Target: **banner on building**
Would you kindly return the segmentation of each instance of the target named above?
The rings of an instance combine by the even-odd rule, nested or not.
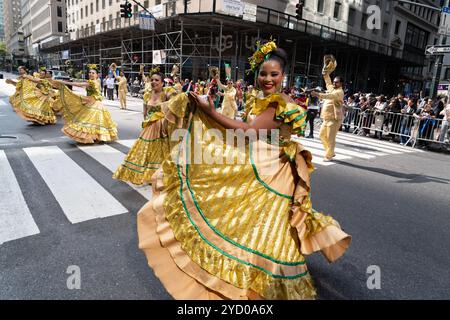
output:
[[[252,21],[252,22],[256,22],[257,9],[257,5],[256,5],[249,3],[244,2],[242,3],[243,11],[243,20]]]
[[[139,14],[139,26],[141,30],[147,30],[154,31],[155,29],[155,19],[148,13],[144,11],[141,11]]]
[[[222,0],[222,2],[218,4],[217,12],[222,13],[233,16],[242,17],[243,15],[243,3],[239,0]]]
[[[231,80],[231,65],[226,63],[224,63],[225,67],[225,72],[227,80]]]
[[[162,4],[158,4],[160,5],[156,5],[152,7],[151,7],[149,11],[153,14],[154,18],[159,19],[164,17],[164,8]]]
[[[95,34],[102,32],[101,31],[101,24],[96,24],[95,27]]]
[[[166,60],[166,52],[163,50],[153,50],[152,55],[152,64],[164,64]]]

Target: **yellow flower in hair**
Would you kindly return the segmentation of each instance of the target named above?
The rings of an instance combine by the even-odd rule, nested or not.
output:
[[[261,46],[259,40],[257,43],[258,48],[251,58],[249,58],[249,62],[251,67],[251,71],[255,71],[258,66],[262,63],[264,62],[266,56],[276,49],[277,47],[274,40],[272,40],[267,43]]]
[[[88,64],[87,66],[89,69],[98,70],[98,68],[97,64]]]

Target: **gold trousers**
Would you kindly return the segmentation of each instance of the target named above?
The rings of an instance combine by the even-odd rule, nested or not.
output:
[[[320,132],[320,138],[326,152],[325,158],[330,159],[335,155],[336,137],[339,129],[342,123],[342,120],[324,120],[321,127]]]
[[[126,91],[119,91],[119,99],[121,107],[122,108],[126,108]]]

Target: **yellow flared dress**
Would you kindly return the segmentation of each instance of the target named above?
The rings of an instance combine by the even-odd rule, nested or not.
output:
[[[177,100],[176,105],[180,101],[187,101],[187,96],[183,93],[173,96],[176,92],[174,88],[166,87],[161,94],[161,103],[154,106],[149,106],[146,118],[142,125],[142,130],[139,137],[134,143],[123,162],[113,175],[113,178],[139,185],[150,183],[152,175],[159,169],[164,159],[169,156],[170,148],[170,137],[168,133],[168,125],[173,122],[174,113],[170,111],[171,107],[170,100],[175,99]],[[147,103],[151,98],[151,92],[144,98]]]
[[[93,80],[88,80],[89,85],[86,89],[87,93],[87,97],[76,94],[70,90],[67,86],[63,85],[59,88],[59,97],[55,103],[58,105],[55,109],[61,109],[65,124],[62,129],[63,133],[75,141],[86,144],[90,144],[101,141],[106,142],[115,141],[118,137],[116,124],[112,119],[109,111],[103,106],[102,101],[100,82]]]
[[[48,80],[43,79],[39,85],[27,79],[19,79],[16,87],[16,91],[10,98],[10,102],[17,114],[24,120],[44,125],[56,123],[56,117],[52,109],[54,101],[53,97],[51,95],[52,88]]]
[[[237,111],[237,104],[235,99],[236,95],[236,90],[234,87],[230,89],[226,88],[224,92],[224,96],[222,104],[222,115],[226,116],[226,117],[234,119]]]
[[[153,177],[153,199],[140,210],[137,217],[139,247],[145,252],[148,262],[169,293],[177,299],[312,299],[317,295],[303,256],[320,250],[331,263],[344,253],[352,238],[342,230],[333,218],[313,210],[310,197],[310,175],[313,170],[311,154],[300,144],[290,140],[291,134],[299,132],[304,127],[306,115],[296,104],[286,103],[278,93],[264,99],[257,99],[252,111],[258,115],[276,101],[276,118],[282,121],[279,137],[273,136],[245,142],[245,149],[221,139],[210,138],[212,128],[218,129],[225,138],[224,129],[199,110],[194,113],[185,139],[172,149],[172,157],[163,162],[162,168]],[[214,165],[195,160],[200,153],[204,160],[213,157],[217,160]],[[236,159],[235,163],[226,162],[226,159]]]

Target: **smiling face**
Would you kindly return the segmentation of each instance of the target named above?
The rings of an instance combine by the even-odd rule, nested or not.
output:
[[[40,71],[39,74],[40,78],[42,79],[46,78],[46,71]]]
[[[157,92],[161,91],[163,86],[163,82],[161,77],[159,75],[155,74],[153,75],[152,75],[150,79],[152,90],[153,90]]]
[[[19,67],[18,69],[19,75],[25,75],[26,73],[26,71],[24,67]]]
[[[261,66],[259,70],[258,77],[258,82],[259,86],[263,92],[264,96],[277,92],[281,87],[282,82],[284,77],[284,72],[281,67],[280,63],[274,60],[269,60],[264,62]]]
[[[96,80],[98,77],[98,75],[96,71],[91,69],[89,72],[89,79],[92,80]]]

